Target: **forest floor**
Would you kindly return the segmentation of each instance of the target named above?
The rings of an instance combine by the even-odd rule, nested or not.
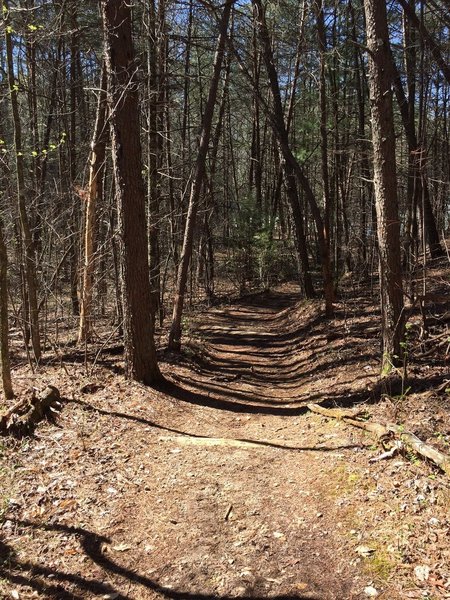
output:
[[[52,352],[35,374],[17,360],[13,375],[18,396],[33,386],[57,385],[63,397],[63,408],[55,423],[42,422],[31,437],[20,440],[3,438],[0,447],[0,597],[18,600],[31,598],[136,600],[164,598],[176,600],[288,599],[346,600],[376,597],[388,600],[450,598],[450,489],[448,477],[410,451],[372,464],[369,460],[383,451],[374,438],[350,425],[309,412],[307,402],[364,408],[374,421],[397,423],[444,451],[450,452],[450,410],[448,346],[436,344],[435,351],[421,334],[420,312],[411,317],[408,375],[403,391],[381,393],[376,384],[379,365],[378,293],[349,281],[336,306],[336,318],[324,321],[319,301],[302,302],[291,285],[195,313],[188,322],[188,342],[181,356],[161,352],[161,366],[169,383],[158,392],[123,378],[122,357],[114,346],[104,347],[94,366],[91,355],[69,348],[56,358]],[[430,302],[426,308],[432,336],[449,330],[449,305]],[[447,273],[437,266],[434,271],[436,287],[448,286]]]

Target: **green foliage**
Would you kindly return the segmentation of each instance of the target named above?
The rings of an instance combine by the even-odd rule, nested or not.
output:
[[[269,288],[273,277],[275,275],[276,261],[277,254],[273,238],[272,228],[270,224],[268,227],[262,229],[253,235],[253,243],[255,250],[258,272],[259,283],[265,288]]]
[[[298,162],[303,163],[306,161],[309,155],[309,153],[307,149],[303,148],[302,149],[298,149],[295,153],[295,156]]]
[[[275,234],[277,222],[269,218],[265,222],[261,222],[259,211],[252,197],[241,200],[240,209],[235,216],[234,229],[234,236],[232,242],[233,255],[228,264],[228,275],[237,279],[242,292],[250,287],[267,289],[283,279],[295,276],[295,263],[284,241],[276,238]]]
[[[382,581],[387,581],[395,567],[397,562],[393,556],[391,555],[380,546],[379,546],[370,558],[366,564],[366,570],[374,577]]]

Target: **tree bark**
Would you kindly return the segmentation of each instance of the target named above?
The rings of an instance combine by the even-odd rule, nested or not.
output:
[[[370,152],[370,144],[365,133],[366,129],[365,103],[366,95],[366,84],[364,72],[363,59],[359,45],[357,32],[355,11],[352,2],[349,2],[349,9],[351,32],[353,47],[353,58],[354,80],[357,102],[357,123],[358,153],[361,158],[360,179],[361,177],[360,194],[360,212],[361,216],[360,223],[361,251],[360,255],[357,259],[357,263],[361,268],[363,273],[368,273],[369,269],[368,258],[368,247],[371,242],[371,237],[368,236],[370,230],[375,224],[370,222],[373,214],[373,195],[374,195],[371,170],[368,156]]]
[[[0,364],[3,392],[6,399],[10,399],[14,397],[11,378],[9,351],[9,336],[8,313],[8,284],[7,269],[8,265],[7,252],[3,234],[3,224],[0,219]]]
[[[98,99],[96,120],[91,145],[89,180],[87,193],[82,198],[85,202],[84,237],[84,252],[83,281],[81,293],[80,320],[78,338],[79,343],[89,340],[92,332],[92,305],[95,264],[94,248],[96,225],[96,207],[103,198],[103,180],[107,137],[106,124],[107,102],[107,78],[105,65],[103,63],[100,79],[100,89]]]
[[[286,191],[291,209],[293,218],[296,241],[296,248],[300,269],[299,277],[302,290],[306,298],[313,298],[316,296],[310,270],[307,242],[305,231],[304,214],[304,207],[299,196],[297,183],[292,167],[288,166],[284,158],[282,162],[285,179]],[[299,27],[299,37],[296,54],[293,79],[292,78],[291,92],[287,109],[286,122],[286,127],[287,133],[289,136],[294,114],[294,109],[296,98],[296,92],[300,71],[301,61],[301,57],[304,46],[304,30],[306,18],[307,1],[304,1],[302,6]],[[281,152],[279,152],[281,160],[283,157]]]
[[[321,169],[323,192],[324,214],[324,236],[328,254],[331,258],[331,218],[333,210],[333,205],[330,183],[328,157],[328,134],[327,130],[328,112],[326,92],[326,48],[327,46],[324,11],[324,4],[323,0],[315,0],[314,5],[314,9],[316,14],[317,32],[317,36],[320,56],[319,75],[319,94],[320,116],[320,137],[321,159]]]
[[[389,39],[387,21],[386,6],[383,0],[364,0],[368,54],[370,101],[371,105],[375,200],[376,204],[379,253],[382,329],[382,375],[387,375],[400,360],[402,355],[401,342],[403,335],[403,300],[400,243],[400,226],[398,208],[395,139],[393,116],[391,84],[392,80]]]
[[[163,309],[161,302],[161,269],[160,232],[161,188],[162,184],[160,172],[163,156],[163,122],[165,94],[164,85],[165,52],[166,48],[165,21],[165,10],[164,3],[159,3],[158,14],[153,0],[148,3],[147,26],[148,41],[147,46],[147,79],[149,103],[148,108],[148,132],[147,141],[149,224],[149,257],[153,320],[157,314],[160,322],[162,322]]]
[[[423,216],[427,241],[432,258],[443,256],[445,252],[441,244],[431,203],[428,185],[425,177],[423,171],[426,149],[420,146],[417,137],[414,116],[414,94],[410,94],[410,99],[407,98],[404,90],[400,74],[395,63],[394,58],[391,51],[390,55],[394,89],[399,107],[403,125],[407,141],[409,154],[409,167],[413,172],[408,174],[409,179],[408,184],[408,188],[412,187],[412,195],[415,195],[416,199],[420,199],[420,206],[423,202]],[[412,196],[409,199],[412,205],[412,210],[417,209],[417,203]]]
[[[151,312],[151,291],[149,278],[148,247],[145,213],[145,194],[142,173],[142,154],[139,123],[139,102],[136,78],[137,65],[134,59],[131,7],[125,0],[102,0],[102,11],[105,42],[105,56],[108,84],[108,98],[114,174],[118,207],[119,231],[121,257],[121,279],[123,300],[126,373],[128,377],[143,382],[148,385],[154,384],[162,379],[157,361],[153,333],[153,322]]]
[[[69,83],[70,89],[69,120],[70,124],[69,129],[68,157],[69,161],[69,183],[68,196],[72,204],[72,209],[69,227],[71,231],[69,257],[70,292],[73,316],[78,316],[80,312],[80,304],[78,295],[79,289],[79,241],[80,219],[80,207],[75,198],[74,185],[76,180],[77,162],[77,149],[78,139],[81,139],[80,130],[77,126],[77,119],[78,99],[80,83],[77,71],[77,61],[79,54],[78,11],[78,3],[73,0],[68,5],[69,18],[71,27],[70,44]]]
[[[22,144],[22,132],[18,99],[18,86],[15,79],[13,61],[13,46],[9,25],[9,6],[7,0],[0,0],[0,5],[5,23],[6,57],[14,135],[18,208],[20,222],[23,239],[25,265],[26,295],[28,305],[25,312],[29,313],[32,347],[35,360],[39,362],[41,355],[41,350],[37,293],[37,284],[35,252],[27,210],[27,197],[25,183],[25,168]]]

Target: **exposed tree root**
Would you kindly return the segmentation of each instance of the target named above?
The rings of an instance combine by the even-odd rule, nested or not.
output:
[[[413,433],[404,431],[402,427],[395,424],[383,424],[360,420],[357,417],[359,413],[337,409],[328,409],[315,404],[307,404],[309,410],[327,417],[334,418],[374,434],[379,440],[383,439],[396,437],[418,454],[430,460],[448,475],[450,475],[450,457],[422,441]]]
[[[31,398],[22,399],[13,406],[4,414],[0,418],[0,435],[12,435],[16,437],[20,437],[31,434],[39,422],[46,418],[52,418],[54,414],[61,410],[61,400],[59,390],[53,386],[48,386],[37,394],[33,392]]]

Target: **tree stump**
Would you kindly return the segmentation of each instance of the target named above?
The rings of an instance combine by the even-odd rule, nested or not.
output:
[[[43,390],[37,393],[33,392],[30,398],[25,398],[19,401],[4,414],[0,418],[0,435],[11,435],[17,437],[22,437],[31,434],[39,422],[45,419],[53,420],[55,414],[60,412],[62,406],[60,392],[56,387],[49,385]]]

